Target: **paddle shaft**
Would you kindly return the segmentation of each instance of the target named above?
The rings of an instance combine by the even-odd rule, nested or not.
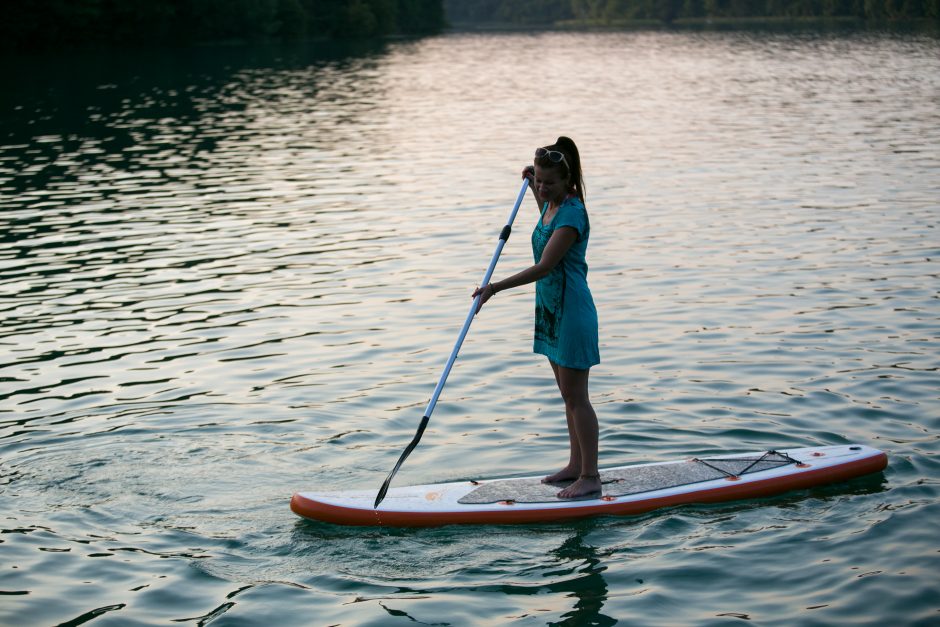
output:
[[[473,300],[466,318],[453,348],[425,411],[415,435],[412,440],[405,449],[378,492],[374,505],[376,509],[385,496],[393,478],[405,460],[415,448],[420,440],[428,423],[464,340],[477,311],[482,294],[478,294]],[[502,230],[494,253],[480,285],[484,286],[489,283],[498,260],[511,232],[511,227],[528,190],[529,182],[525,180],[521,188],[514,206],[505,225]]]

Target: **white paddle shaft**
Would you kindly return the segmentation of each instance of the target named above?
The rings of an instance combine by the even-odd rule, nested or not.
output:
[[[477,295],[473,300],[466,319],[436,387],[412,440],[406,447],[392,470],[378,492],[374,504],[374,508],[378,508],[385,496],[392,480],[402,464],[419,442],[428,423],[449,374],[475,315],[482,295]],[[523,183],[514,206],[506,223],[501,232],[496,249],[480,285],[484,286],[488,284],[502,250],[511,232],[511,226],[517,214],[529,186],[528,178]]]
[[[441,377],[423,415],[430,417],[435,407],[448,376],[455,362],[458,353],[473,321],[482,295],[478,295],[473,299],[470,309],[462,327],[456,342],[446,364]],[[489,283],[502,250],[509,236],[509,232],[528,189],[528,180],[525,180],[498,242],[496,249],[479,286],[485,286]]]

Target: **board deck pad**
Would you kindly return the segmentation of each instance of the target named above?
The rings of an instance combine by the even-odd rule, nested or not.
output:
[[[756,472],[795,463],[794,459],[774,451],[758,456],[744,456],[739,458],[699,459],[660,465],[640,465],[600,471],[604,494],[613,497],[636,494]],[[575,499],[558,499],[557,492],[572,481],[549,484],[543,483],[537,478],[498,480],[483,483],[473,491],[458,500],[459,504],[484,504],[504,502],[529,503],[569,502]],[[598,498],[595,492],[580,499],[585,500]]]

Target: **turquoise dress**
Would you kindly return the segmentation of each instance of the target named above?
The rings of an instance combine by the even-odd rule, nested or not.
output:
[[[583,370],[600,363],[598,343],[598,320],[595,306],[587,281],[588,268],[585,256],[590,230],[586,209],[578,197],[570,196],[563,202],[549,225],[543,225],[542,220],[548,207],[546,202],[532,236],[533,257],[537,264],[554,230],[567,226],[577,230],[577,239],[550,274],[536,282],[534,352],[547,356],[551,362],[564,367]]]

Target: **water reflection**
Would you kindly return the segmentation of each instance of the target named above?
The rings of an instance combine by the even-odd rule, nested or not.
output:
[[[0,126],[5,130],[0,162],[17,166],[0,168],[0,184],[17,195],[38,192],[34,208],[116,197],[133,190],[165,190],[179,181],[193,183],[222,162],[231,167],[232,161],[259,156],[238,149],[247,140],[254,149],[329,146],[335,124],[315,125],[316,118],[335,117],[348,124],[355,123],[364,102],[376,102],[381,95],[369,90],[369,80],[386,49],[384,44],[363,42],[350,44],[300,44],[295,48],[266,48],[224,47],[130,52],[118,55],[86,52],[67,57],[6,59],[5,71],[16,88],[0,94]],[[292,136],[290,129],[302,129],[307,138]],[[305,116],[283,125],[283,116]],[[198,188],[212,188],[212,182],[199,181]],[[241,180],[237,175],[224,180]]]
[[[513,526],[505,528],[466,526],[419,529],[346,528],[305,520],[294,523],[289,551],[304,564],[304,584],[343,595],[352,611],[364,611],[361,606],[379,606],[386,613],[424,623],[459,625],[480,620],[472,608],[479,597],[497,593],[515,600],[509,608],[500,602],[494,610],[503,622],[540,618],[552,625],[614,625],[619,621],[604,611],[610,591],[605,575],[610,552],[600,548],[588,538],[600,528],[596,521],[580,521],[574,528]],[[350,581],[355,581],[362,594],[351,594]]]
[[[551,625],[576,627],[586,625],[605,627],[617,624],[618,620],[612,618],[602,612],[609,593],[608,586],[603,574],[608,569],[603,564],[597,547],[585,542],[591,530],[592,524],[579,526],[575,534],[567,538],[563,544],[551,553],[560,563],[581,563],[576,569],[578,576],[548,585],[552,592],[564,594],[568,599],[575,599],[573,608],[561,615],[561,620],[547,623]]]
[[[179,50],[164,58],[141,53],[95,65],[89,57],[50,70],[52,84],[69,95],[69,107],[60,107],[63,94],[31,89],[31,81],[7,97],[11,139],[0,148],[0,162],[17,164],[0,172],[4,205],[2,292],[17,299],[7,307],[6,339],[32,337],[35,341],[0,367],[46,364],[44,377],[19,372],[20,388],[4,396],[30,394],[31,412],[46,403],[114,393],[121,402],[174,388],[176,399],[206,392],[189,388],[170,363],[197,355],[220,354],[219,362],[281,357],[277,344],[324,333],[315,325],[264,338],[245,336],[226,347],[229,329],[284,318],[297,299],[308,299],[301,285],[315,285],[344,267],[396,258],[394,251],[379,252],[384,235],[362,228],[344,215],[363,206],[349,201],[381,186],[361,149],[382,141],[361,137],[369,117],[382,117],[383,92],[376,67],[385,47],[374,45],[360,48],[345,46],[263,54],[211,49],[194,64],[184,64]],[[109,386],[74,393],[69,391],[95,377],[75,377],[55,370],[118,360],[130,368]],[[293,295],[248,303],[240,295],[260,284],[280,284]],[[80,122],[70,117],[75,110],[86,110],[87,118]],[[312,295],[325,304],[324,294]]]

